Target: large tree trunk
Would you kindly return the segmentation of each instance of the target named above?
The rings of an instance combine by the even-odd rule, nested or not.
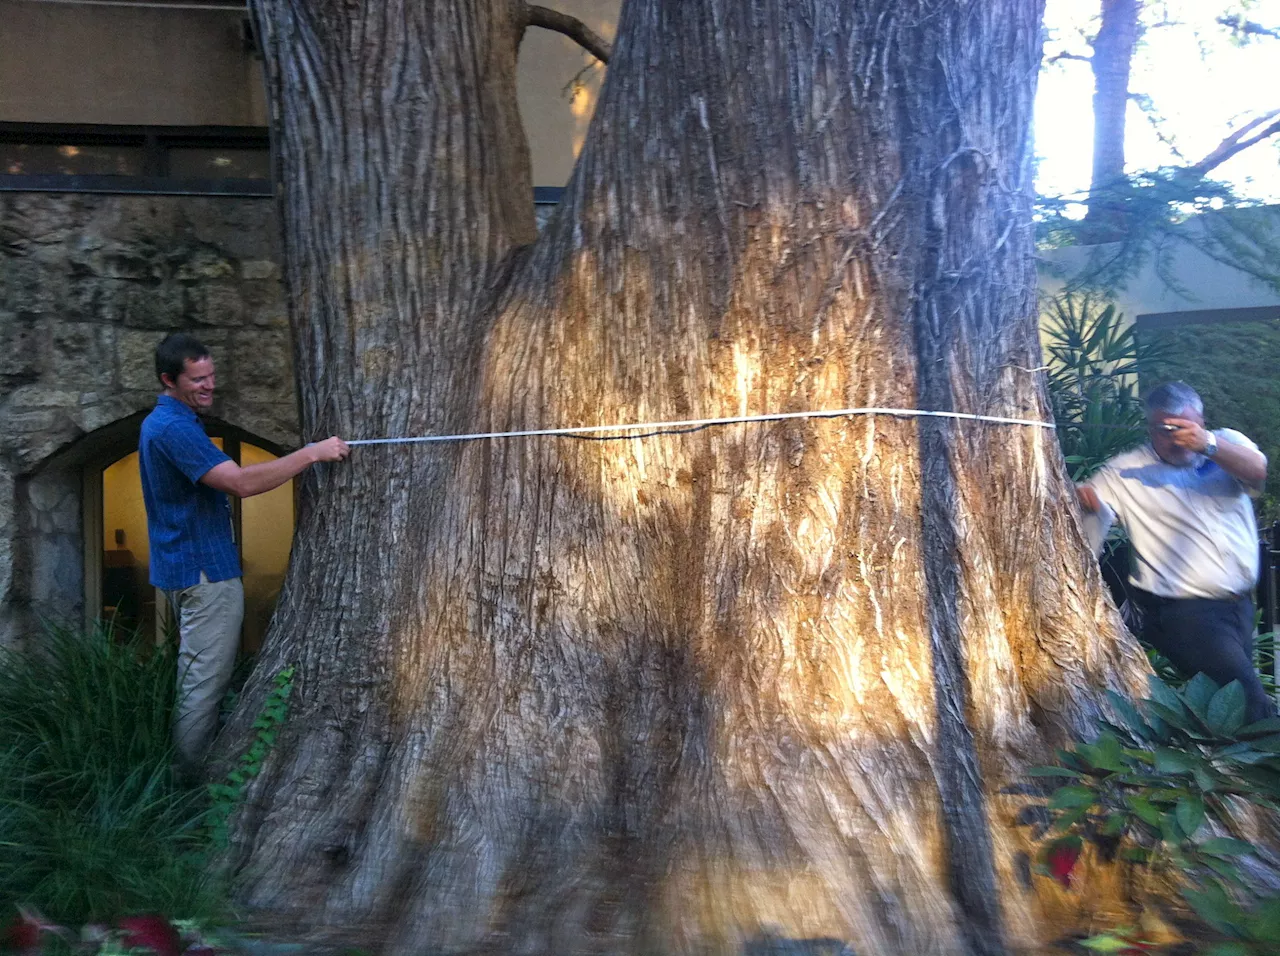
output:
[[[1034,943],[1070,920],[1074,903],[1026,884],[1018,798],[1004,791],[1049,745],[1088,728],[1105,688],[1133,688],[1146,666],[1107,602],[1081,538],[1053,434],[1043,428],[861,416],[735,427],[605,442],[552,439],[366,448],[308,482],[290,574],[265,653],[229,735],[243,740],[269,677],[287,661],[299,664],[290,719],[239,820],[236,843],[248,902],[304,923],[363,927],[389,953],[770,953],[785,938],[817,951],[838,939],[860,953],[996,953]],[[542,236],[525,249],[532,215],[513,91],[516,12],[506,0],[261,0],[257,11],[273,86],[293,316],[305,431],[358,437],[618,422],[880,405],[1047,417],[1034,324],[1028,131],[1039,53],[1040,0],[628,0],[591,134],[564,201]]]
[[[1088,241],[1101,242],[1122,238],[1125,231],[1126,214],[1125,139],[1131,66],[1141,32],[1139,20],[1143,0],[1102,0],[1100,29],[1092,45],[1091,67],[1094,78],[1093,112],[1094,126],[1091,181],[1088,208],[1085,222]]]

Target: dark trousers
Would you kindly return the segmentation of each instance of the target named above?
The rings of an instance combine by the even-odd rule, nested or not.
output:
[[[1222,600],[1195,598],[1178,599],[1161,597],[1133,588],[1135,599],[1143,611],[1142,638],[1166,657],[1188,679],[1201,671],[1221,687],[1238,679],[1246,695],[1248,723],[1260,720],[1275,713],[1274,705],[1261,683],[1253,663],[1254,604],[1248,596]]]

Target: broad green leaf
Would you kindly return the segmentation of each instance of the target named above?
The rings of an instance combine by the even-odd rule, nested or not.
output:
[[[1280,734],[1272,734],[1247,741],[1248,745],[1257,750],[1273,754],[1280,753]]]
[[[1246,917],[1241,909],[1226,893],[1220,886],[1210,882],[1201,890],[1183,889],[1182,894],[1198,915],[1208,923],[1223,932],[1233,935],[1239,935],[1244,928]]]
[[[1213,945],[1209,949],[1202,951],[1202,956],[1250,956],[1251,950],[1244,944],[1236,942],[1226,942]]]
[[[1206,718],[1210,701],[1219,691],[1218,685],[1201,671],[1195,675],[1182,689],[1181,696],[1185,704],[1198,716],[1202,719]]]
[[[1232,838],[1224,837],[1216,837],[1205,841],[1198,846],[1199,852],[1221,856],[1237,856],[1252,853],[1254,849],[1253,845],[1247,842]]]
[[[1034,767],[1027,770],[1026,775],[1030,777],[1064,777],[1078,780],[1082,777],[1081,772],[1062,767],[1045,766],[1041,767]]]
[[[1052,828],[1055,832],[1064,833],[1068,831],[1076,824],[1082,821],[1088,814],[1090,807],[1087,805],[1064,811],[1055,821]]]
[[[1262,792],[1255,794],[1255,798],[1280,796],[1280,772],[1271,765],[1245,765],[1239,766],[1236,772],[1237,776],[1251,783]]]
[[[1127,826],[1127,817],[1122,813],[1112,813],[1107,818],[1101,830],[1102,836],[1117,836],[1123,833]]]
[[[1195,725],[1193,723],[1194,717],[1186,709],[1180,705],[1175,709],[1154,701],[1149,704],[1149,708],[1156,718],[1161,720],[1168,726],[1171,731],[1176,730],[1186,732],[1192,731]]]
[[[1239,681],[1233,681],[1215,693],[1208,704],[1207,715],[1207,723],[1210,729],[1219,734],[1226,736],[1234,734],[1243,726],[1246,712],[1246,700],[1244,691]]]
[[[1158,809],[1153,806],[1147,798],[1139,794],[1127,795],[1124,799],[1125,803],[1140,820],[1154,827],[1159,827],[1162,815]]]
[[[1071,809],[1090,806],[1095,800],[1095,793],[1091,787],[1080,785],[1068,785],[1060,788],[1054,792],[1048,805],[1050,809]]]
[[[1117,737],[1110,731],[1104,731],[1096,740],[1093,749],[1094,754],[1093,763],[1099,768],[1113,772],[1122,772],[1128,769],[1123,759],[1122,747]]]
[[[1239,869],[1236,865],[1228,860],[1216,857],[1201,855],[1198,862],[1223,878],[1233,883],[1239,883]]]
[[[1161,837],[1169,847],[1175,847],[1182,842],[1186,837],[1178,821],[1176,811],[1162,815],[1160,825]]]
[[[1193,768],[1192,773],[1198,787],[1204,792],[1210,792],[1214,790],[1217,784],[1216,778],[1213,772],[1206,766],[1197,765]]]
[[[1261,901],[1251,915],[1249,928],[1252,936],[1257,940],[1272,943],[1280,943],[1280,898],[1272,898]]]
[[[1151,673],[1148,678],[1148,683],[1151,694],[1150,701],[1160,704],[1176,712],[1182,709],[1183,705],[1176,692],[1157,676]]]
[[[1160,747],[1155,750],[1155,766],[1158,771],[1165,773],[1181,773],[1190,772],[1197,762],[1186,752],[1164,747]]]
[[[1111,706],[1133,734],[1141,739],[1150,739],[1152,728],[1143,720],[1136,707],[1129,700],[1113,691],[1109,690],[1105,693]]]
[[[1280,732],[1280,717],[1267,717],[1262,720],[1247,725],[1240,730],[1239,736],[1246,739],[1263,735],[1274,734]]]
[[[1189,796],[1179,800],[1176,809],[1176,818],[1181,829],[1188,837],[1193,837],[1203,823],[1205,818],[1204,802],[1198,796]]]
[[[1106,933],[1080,941],[1079,945],[1094,952],[1109,953],[1133,952],[1135,948],[1132,940],[1116,934]]]

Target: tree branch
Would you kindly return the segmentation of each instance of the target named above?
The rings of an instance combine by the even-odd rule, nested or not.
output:
[[[1216,22],[1238,34],[1248,36],[1264,36],[1274,38],[1280,38],[1280,28],[1268,28],[1256,22],[1224,16],[1217,18]]]
[[[1046,62],[1052,64],[1064,59],[1069,60],[1077,60],[1085,62],[1091,62],[1092,57],[1085,55],[1078,54],[1067,51],[1062,51],[1046,60]]]
[[[1254,119],[1229,135],[1204,158],[1189,168],[1201,177],[1245,149],[1280,132],[1280,110],[1274,110]],[[1260,126],[1265,127],[1253,137],[1247,135]]]
[[[611,55],[611,45],[578,18],[540,5],[525,4],[525,27],[534,26],[560,33],[570,38],[603,63],[607,63]]]

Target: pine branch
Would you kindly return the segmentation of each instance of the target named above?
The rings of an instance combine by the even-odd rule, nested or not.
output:
[[[1274,110],[1254,119],[1229,135],[1205,157],[1190,167],[1188,171],[1202,177],[1235,155],[1251,146],[1280,132],[1280,110]],[[1247,135],[1261,126],[1261,131],[1252,136]]]
[[[1269,28],[1255,22],[1231,17],[1225,16],[1216,19],[1218,24],[1228,28],[1238,35],[1249,36],[1262,36],[1274,38],[1280,38],[1280,28]]]
[[[611,55],[611,45],[578,18],[540,5],[525,4],[525,27],[534,26],[560,33],[573,40],[602,63],[607,63]]]

